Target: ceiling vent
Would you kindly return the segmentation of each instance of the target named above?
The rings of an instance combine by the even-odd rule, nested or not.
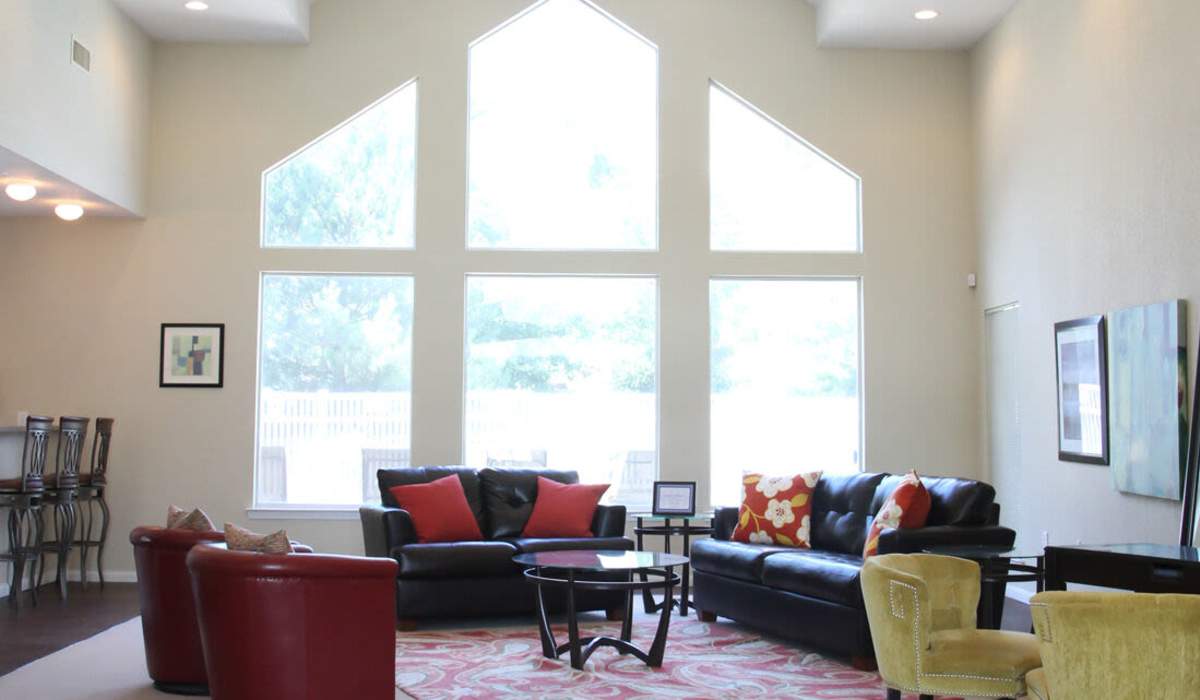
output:
[[[73,63],[85,71],[90,72],[91,52],[72,35],[71,50],[71,59]]]

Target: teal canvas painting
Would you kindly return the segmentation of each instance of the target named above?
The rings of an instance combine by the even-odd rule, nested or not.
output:
[[[1122,492],[1175,500],[1180,500],[1187,445],[1186,301],[1178,300],[1110,312],[1108,321],[1110,456],[1111,476],[1114,488]]]

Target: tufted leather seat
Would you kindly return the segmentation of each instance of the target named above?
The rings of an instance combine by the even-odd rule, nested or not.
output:
[[[724,615],[771,632],[836,653],[865,658],[873,654],[861,588],[862,549],[875,514],[902,478],[880,473],[823,476],[813,490],[811,525],[812,549],[767,546],[729,541],[737,520],[737,508],[720,508],[715,512],[713,539],[694,542],[691,553],[696,607],[707,616]],[[933,501],[926,528],[884,530],[880,538],[880,553],[920,551],[927,546],[944,544],[982,544],[1011,546],[1016,533],[997,524],[999,508],[994,502],[995,490],[986,483],[958,478],[921,477]]]
[[[538,476],[569,484],[579,482],[576,471],[524,468],[486,468],[478,470],[459,466],[433,466],[427,467],[380,469],[378,475],[382,505],[359,508],[367,556],[392,556],[399,564],[396,587],[396,613],[404,623],[423,618],[532,612],[536,604],[535,589],[524,581],[522,569],[511,560],[518,552],[570,549],[633,549],[634,543],[625,537],[625,508],[621,506],[599,506],[591,524],[592,538],[521,538],[536,501]],[[392,486],[427,482],[450,475],[459,476],[467,501],[485,539],[475,542],[419,543],[409,514],[398,506],[389,490]],[[576,601],[578,610],[623,610],[623,594],[618,591],[580,591]],[[561,609],[565,601],[552,599],[548,606]]]
[[[406,544],[394,549],[392,555],[399,564],[399,576],[406,578],[423,578],[457,576],[479,577],[513,575],[520,571],[512,560],[519,550],[510,542],[481,541],[479,542],[427,543]]]
[[[691,568],[696,571],[709,573],[747,581],[760,582],[764,561],[769,555],[780,552],[797,551],[793,548],[742,543],[714,539],[697,541],[693,544],[691,554]]]

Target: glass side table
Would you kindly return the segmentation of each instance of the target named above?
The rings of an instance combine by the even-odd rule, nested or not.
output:
[[[644,536],[662,536],[664,553],[671,554],[671,536],[682,536],[683,540],[681,554],[690,558],[691,537],[706,536],[713,532],[712,521],[713,513],[709,511],[686,517],[658,515],[646,512],[636,512],[631,514],[636,518],[635,533],[637,551],[644,551]],[[649,589],[643,589],[643,606],[646,613],[656,612],[665,605],[678,606],[680,616],[687,616],[690,604],[690,564],[684,564],[681,576],[680,596],[661,603],[655,601]],[[643,574],[642,581],[646,580]]]

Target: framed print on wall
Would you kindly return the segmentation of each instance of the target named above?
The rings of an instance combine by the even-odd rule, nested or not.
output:
[[[652,514],[658,516],[685,516],[689,517],[695,515],[696,490],[696,482],[656,481],[653,486]]]
[[[216,388],[223,387],[224,324],[192,324],[162,323],[160,338],[160,366],[159,387]]]
[[[1105,322],[1102,314],[1055,324],[1058,409],[1059,460],[1107,465],[1109,461],[1108,439],[1107,373]]]

